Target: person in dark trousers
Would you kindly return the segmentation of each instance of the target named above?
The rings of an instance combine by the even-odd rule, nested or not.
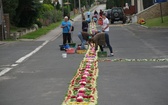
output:
[[[82,31],[87,32],[88,30],[88,22],[84,19],[86,18],[83,18],[82,25]]]
[[[67,40],[69,44],[71,41],[71,31],[72,25],[68,19],[68,16],[65,16],[64,18],[64,22],[63,20],[61,26],[63,33],[62,31],[63,35],[63,44],[64,46],[67,42]]]
[[[89,43],[94,43],[95,45],[95,50],[99,49],[98,48],[99,45],[101,51],[104,51],[103,47],[101,46],[107,44],[108,47],[110,51],[110,54],[107,56],[110,57],[114,56],[113,50],[111,45],[110,44],[109,37],[108,33],[102,32],[100,33],[96,33],[98,34],[94,35],[94,38],[93,36],[90,40],[89,38]]]

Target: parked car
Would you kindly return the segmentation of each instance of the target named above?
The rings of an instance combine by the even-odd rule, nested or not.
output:
[[[114,22],[115,21],[123,21],[123,23],[126,23],[126,16],[123,10],[123,8],[119,7],[113,7],[111,10],[111,16],[110,14],[111,18],[110,17],[112,25]]]
[[[106,9],[108,10],[103,10],[103,13],[105,13],[107,18],[110,19],[111,17],[111,9]]]

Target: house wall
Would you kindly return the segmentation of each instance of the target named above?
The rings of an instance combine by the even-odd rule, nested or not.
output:
[[[153,18],[156,18],[161,16],[160,5],[161,4],[156,3],[158,4],[155,4],[152,6],[144,10],[137,14],[137,18],[139,19],[140,18],[144,18],[146,20]],[[161,3],[162,7],[162,12],[163,16],[168,16],[168,2],[163,2],[165,3]]]

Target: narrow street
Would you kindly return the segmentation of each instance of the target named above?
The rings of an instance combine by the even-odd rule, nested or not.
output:
[[[108,57],[107,59],[113,60],[120,59],[129,59],[132,61],[125,61],[119,60],[115,62],[111,61],[99,61],[99,74],[97,82],[98,96],[98,105],[168,105],[168,61],[157,61],[157,59],[168,59],[168,29],[148,29],[136,24],[114,24],[110,26],[110,33],[109,31],[110,42],[113,48],[114,52],[114,57]],[[61,105],[63,101],[68,88],[70,82],[77,70],[84,56],[83,54],[69,54],[66,59],[62,58],[63,51],[60,51],[59,46],[62,42],[62,37],[61,35],[54,40],[51,40],[38,51],[28,58],[21,63],[14,67],[8,72],[0,77],[0,105]],[[41,39],[34,41],[19,41],[6,44],[0,45],[0,71],[4,69],[4,68],[8,68],[17,61],[17,60],[26,55],[38,47],[46,41]],[[77,17],[77,19],[74,23],[75,30],[72,36],[73,41],[79,45],[80,41],[77,35],[81,28],[81,24],[80,17]],[[98,11],[106,6],[101,5],[96,8],[97,12]],[[132,59],[147,59],[146,61],[140,62]],[[149,61],[149,59],[156,59],[156,61]],[[109,48],[104,49],[109,53]],[[97,27],[99,30],[100,28],[98,25]]]

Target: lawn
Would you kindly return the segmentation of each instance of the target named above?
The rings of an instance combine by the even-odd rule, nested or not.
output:
[[[21,39],[35,39],[41,36],[46,34],[50,31],[54,29],[60,25],[62,21],[59,21],[61,22],[54,23],[48,26],[41,28],[36,31],[32,32],[22,36]],[[73,19],[78,15],[80,14],[77,14],[71,17]]]
[[[163,18],[163,22],[162,24],[161,17],[147,20],[145,26],[150,27],[157,27],[164,28],[168,28],[168,16],[164,16]]]
[[[54,29],[60,25],[62,23],[60,22],[56,22],[58,23],[49,24],[51,25],[41,28],[40,28],[36,31],[32,32],[22,36],[21,39],[35,39],[41,36],[46,34],[50,31]]]

